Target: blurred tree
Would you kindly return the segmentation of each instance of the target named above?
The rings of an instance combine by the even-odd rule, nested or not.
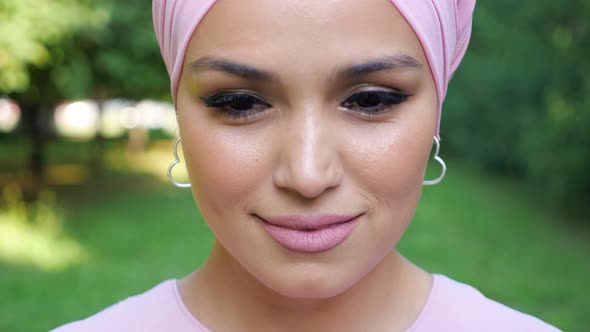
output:
[[[36,192],[42,180],[44,161],[44,143],[48,120],[47,111],[63,98],[63,93],[55,83],[59,78],[58,71],[65,62],[67,50],[75,49],[74,36],[84,30],[97,29],[107,21],[107,13],[99,10],[90,5],[90,1],[58,0],[51,1],[39,0],[0,0],[0,93],[9,94],[19,103],[23,111],[24,126],[31,142],[31,150],[30,167]],[[78,83],[80,87],[88,86],[89,76],[78,76]]]
[[[100,102],[107,98],[123,96],[129,98],[161,97],[167,94],[167,75],[161,59],[151,24],[151,6],[140,0],[130,0],[123,2],[112,0],[96,2],[88,0],[18,0],[0,0],[0,93],[10,94],[22,106],[25,123],[25,130],[31,140],[31,172],[37,184],[41,183],[44,164],[44,144],[50,112],[57,103],[65,99],[92,98]]]
[[[497,0],[492,2],[479,2],[475,14],[472,44],[464,63],[458,72],[450,89],[442,125],[447,146],[461,157],[473,160],[492,171],[527,177],[532,180],[541,196],[554,199],[561,206],[569,209],[575,206],[585,207],[590,197],[590,131],[585,127],[590,121],[590,34],[590,2],[583,0],[553,2]]]
[[[76,33],[84,29],[96,28],[106,21],[108,13],[99,11],[89,5],[90,1],[68,0],[55,0],[51,1],[35,0],[0,0],[0,91],[25,93],[33,84],[32,69],[42,69],[62,63],[64,57],[63,44]]]
[[[66,66],[60,67],[59,80],[60,88],[68,95],[75,95],[79,87],[78,76],[88,74],[91,78],[89,86],[80,93],[85,96],[91,96],[101,99],[107,97],[122,97],[136,99],[149,98],[165,98],[168,94],[168,79],[154,34],[152,25],[151,6],[143,0],[127,0],[123,2],[114,0],[105,0],[95,4],[100,11],[108,14],[109,19],[101,29],[86,30],[76,36],[76,48],[66,55],[67,59]]]
[[[70,58],[60,69],[58,83],[67,97],[90,97],[97,101],[100,105],[105,99],[117,97],[139,100],[146,98],[162,99],[169,95],[168,84],[168,78],[153,31],[152,23],[151,6],[146,4],[144,0],[128,0],[123,2],[114,0],[105,0],[96,4],[101,10],[109,14],[109,20],[101,29],[87,30],[76,36],[76,48],[71,51]],[[91,167],[95,169],[100,167],[103,147],[103,140],[99,132],[94,142],[95,151]],[[85,76],[90,77],[90,81],[83,91],[77,91],[80,86],[78,77]]]

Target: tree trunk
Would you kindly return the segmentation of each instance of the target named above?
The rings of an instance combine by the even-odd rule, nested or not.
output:
[[[92,155],[90,159],[89,169],[92,174],[99,174],[102,170],[104,161],[105,147],[105,139],[102,134],[101,125],[99,127],[97,133],[93,141],[93,151]],[[102,123],[102,119],[104,103],[102,99],[97,98],[96,100],[98,107],[99,120],[99,124]]]
[[[39,105],[31,105],[21,104],[22,111],[25,130],[25,132],[29,139],[30,145],[29,169],[31,178],[31,194],[33,199],[35,199],[45,183],[45,178],[44,173],[46,160],[45,157],[45,126],[42,125],[42,111]]]

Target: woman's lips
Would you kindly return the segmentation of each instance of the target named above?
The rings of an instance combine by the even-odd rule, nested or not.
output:
[[[274,240],[286,248],[293,251],[304,253],[316,253],[328,250],[340,244],[352,233],[359,221],[361,215],[329,215],[307,216],[290,216],[264,219],[261,217],[257,216],[262,222],[265,230]]]

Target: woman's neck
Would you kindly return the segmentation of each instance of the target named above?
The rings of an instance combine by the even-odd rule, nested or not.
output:
[[[216,241],[207,262],[197,271],[180,281],[180,292],[187,307],[204,325],[217,332],[230,331],[356,331],[362,330],[379,331],[404,331],[416,320],[429,294],[432,282],[431,276],[408,261],[397,252],[393,250],[355,285],[343,293],[330,298],[320,299],[287,297],[276,292],[263,285],[249,273]]]

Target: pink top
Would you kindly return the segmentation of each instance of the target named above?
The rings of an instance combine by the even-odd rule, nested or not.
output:
[[[561,331],[532,316],[518,312],[486,297],[473,287],[453,280],[445,276],[435,274],[433,286],[421,314],[407,332],[465,332],[469,331],[488,332],[506,331],[531,332],[554,332]],[[68,324],[54,330],[51,332],[81,332],[108,331],[112,332],[123,331],[161,332],[165,331],[186,332],[211,332],[192,315],[183,303],[178,290],[177,281],[173,279],[165,281],[144,293],[126,299],[86,319]]]

